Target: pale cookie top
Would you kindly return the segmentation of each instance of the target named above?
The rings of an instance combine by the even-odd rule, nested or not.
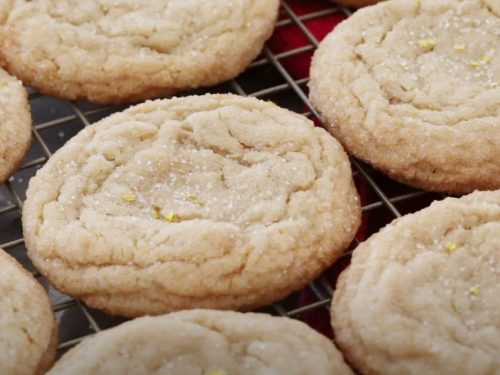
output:
[[[492,189],[500,187],[500,4],[497,0],[397,0],[385,2],[358,12],[333,31],[324,41],[315,56],[312,70],[311,97],[334,134],[350,152],[392,176],[410,184],[427,189],[456,192],[469,192],[475,189]]]
[[[140,318],[96,335],[68,352],[48,374],[53,375],[60,374],[89,375],[119,374],[184,375],[190,374],[209,375],[338,375],[349,375],[353,374],[343,360],[342,356],[330,341],[301,322],[285,318],[278,318],[262,314],[223,312],[204,310],[193,310],[164,316]]]
[[[347,357],[363,374],[463,374],[486,375],[500,374],[500,191],[490,192],[477,192],[459,199],[449,198],[417,213],[397,220],[359,246],[354,252],[352,264],[341,276],[332,306],[333,324],[338,342]]]
[[[55,351],[56,330],[55,323],[50,304],[44,290],[26,270],[11,257],[0,249],[0,373],[12,375],[33,375],[43,373],[53,362]]]
[[[214,0],[210,1],[190,0],[88,0],[84,1],[66,0],[38,0],[34,1],[14,0],[3,0],[0,6],[0,37],[3,43],[0,54],[9,69],[24,81],[46,93],[69,99],[83,98],[101,102],[118,102],[145,99],[195,87],[212,85],[232,78],[241,72],[259,53],[266,39],[271,35],[278,12],[279,0]]]
[[[87,303],[127,315],[134,315],[139,312],[157,313],[190,306],[237,308],[254,306],[269,302],[302,286],[334,261],[351,241],[359,224],[359,200],[353,185],[349,160],[336,140],[304,117],[263,101],[230,95],[207,95],[148,102],[111,116],[85,129],[56,153],[31,181],[24,210],[23,223],[30,256],[38,267],[59,287],[71,294],[82,294]]]
[[[0,68],[0,183],[4,182],[16,169],[29,146],[31,138],[31,120],[26,91],[23,87],[20,81],[13,77],[8,75],[5,71]]]

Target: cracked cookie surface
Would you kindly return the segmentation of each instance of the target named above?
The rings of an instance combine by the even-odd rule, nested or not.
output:
[[[472,374],[477,375],[500,374],[500,301],[498,297],[500,293],[500,191],[473,193],[460,199],[450,198],[434,203],[428,208],[395,221],[354,250],[351,266],[341,274],[332,304],[332,320],[337,342],[349,362],[364,374]]]
[[[31,119],[28,101],[27,94],[20,81],[8,74],[0,68],[0,183],[6,181],[15,171],[29,147],[31,140]]]
[[[30,182],[23,214],[23,224],[29,255],[39,270],[64,292],[82,299],[88,304],[115,314],[134,316],[198,307],[230,309],[250,309],[276,300],[304,286],[335,261],[352,240],[360,223],[360,203],[353,184],[349,160],[337,141],[304,117],[263,101],[231,95],[205,95],[148,102],[111,116],[85,129],[58,151]]]
[[[427,190],[462,193],[500,188],[500,50],[498,46],[500,35],[500,7],[498,1],[488,0],[395,0],[381,3],[367,9],[362,9],[340,25],[322,42],[314,57],[311,72],[310,97],[325,123],[349,152],[399,181]]]
[[[109,330],[99,333],[68,352],[49,374],[53,375],[62,374],[91,375],[127,373],[133,369],[133,374],[158,374],[183,375],[187,374],[216,375],[234,374],[243,375],[266,374],[277,374],[304,375],[308,374],[327,375],[335,374],[349,375],[353,374],[343,360],[342,356],[330,341],[301,322],[285,318],[272,317],[262,314],[226,312],[205,310],[195,310],[154,317],[140,318]]]
[[[9,255],[0,248],[0,373],[12,375],[36,375],[43,374],[53,363],[57,341],[57,329],[51,307],[45,291],[29,273]]]
[[[152,98],[202,86],[210,86],[233,78],[243,71],[260,52],[266,39],[271,35],[278,14],[279,0],[218,0],[214,1],[184,0],[139,1],[135,0],[90,0],[86,1],[68,0],[59,1],[41,0],[27,2],[23,0],[8,0],[0,6],[0,39],[2,46],[0,57],[11,72],[19,76],[25,83],[35,87],[44,93],[67,99],[85,99],[98,102],[112,103]]]

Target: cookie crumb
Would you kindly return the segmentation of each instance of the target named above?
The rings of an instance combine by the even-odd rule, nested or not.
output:
[[[445,247],[447,252],[450,253],[454,252],[456,250],[457,246],[457,244],[455,243],[450,242],[446,243]]]
[[[164,219],[171,223],[179,222],[181,221],[180,217],[171,210],[170,210],[168,214],[164,216]]]
[[[418,40],[418,44],[422,49],[427,50],[431,50],[435,47],[437,43],[436,38],[432,37],[429,38]]]
[[[122,199],[127,202],[132,202],[136,201],[136,196],[132,193],[124,193],[126,194],[122,195]]]
[[[480,288],[478,286],[474,286],[474,287],[469,288],[468,293],[469,295],[474,296],[478,296],[481,292]]]
[[[480,60],[474,60],[470,62],[470,66],[477,68],[481,66],[485,65],[491,62],[492,58],[492,56],[485,54],[478,59]]]

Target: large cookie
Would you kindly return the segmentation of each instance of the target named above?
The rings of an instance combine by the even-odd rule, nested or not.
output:
[[[68,99],[87,99],[93,101],[111,103],[147,99],[197,87],[213,85],[237,76],[260,52],[266,39],[271,35],[278,12],[279,0],[215,0],[211,1],[189,0],[88,0],[84,1],[70,0],[38,0],[34,1],[10,0],[0,8],[0,36],[2,47],[0,55],[9,70],[17,75],[27,84],[34,86],[44,93]]]
[[[164,316],[140,318],[96,335],[80,344],[65,355],[48,374],[98,375],[117,374],[158,375],[162,374],[177,375],[195,374],[208,375],[253,375],[257,374],[322,375],[353,375],[338,351],[330,341],[299,321],[260,314],[227,312],[204,310],[195,310],[171,314]]]
[[[57,341],[57,329],[49,301],[44,290],[28,272],[10,256],[0,249],[0,373],[8,375],[42,375],[53,363]]]
[[[361,10],[334,30],[322,43],[314,57],[311,74],[311,99],[328,127],[349,152],[399,181],[428,190],[461,193],[500,188],[500,51],[498,47],[500,35],[500,3],[496,0],[393,0]]]
[[[64,292],[82,299],[89,305],[116,314],[131,316],[154,314],[195,307],[230,309],[250,309],[279,299],[307,284],[336,260],[352,240],[360,221],[360,202],[353,185],[349,160],[338,142],[322,129],[313,127],[312,121],[267,102],[230,95],[206,95],[148,102],[111,116],[85,129],[58,151],[30,182],[23,217],[24,231],[30,257],[41,272]]]
[[[395,221],[355,249],[351,265],[340,277],[332,305],[332,320],[338,344],[350,362],[364,374],[427,374],[496,375],[500,373],[500,191],[488,192],[477,192],[459,199],[450,198],[433,204],[428,208]]]
[[[21,83],[13,77],[8,75],[5,71],[0,68],[0,183],[4,182],[12,174],[13,174],[20,163],[30,144],[31,140],[31,120],[30,111],[28,103],[27,94]]]

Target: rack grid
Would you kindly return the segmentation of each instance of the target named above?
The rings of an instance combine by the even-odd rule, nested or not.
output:
[[[48,97],[28,88],[33,118],[33,142],[21,168],[5,185],[0,185],[0,246],[20,261],[47,289],[59,326],[59,339],[58,356],[88,336],[121,323],[123,319],[109,316],[103,313],[89,308],[80,302],[60,293],[37,272],[27,257],[22,234],[21,213],[28,181],[56,150],[81,129],[112,113],[126,108],[126,106],[105,106],[82,102],[70,102]],[[316,112],[307,98],[307,77],[298,77],[287,61],[296,58],[309,61],[319,42],[319,38],[310,25],[329,17],[337,22],[352,15],[351,10],[325,1],[316,0],[314,7],[308,0],[282,0],[279,20],[276,27],[275,36],[286,28],[302,37],[306,43],[298,48],[281,50],[279,41],[273,36],[267,44],[259,58],[250,65],[246,72],[230,82],[209,89],[197,90],[190,93],[228,92],[270,100],[281,106],[303,114],[321,125]],[[395,218],[422,208],[443,196],[412,189],[390,180],[359,161],[352,159],[355,181],[363,202],[363,224],[354,242],[332,268],[302,291],[294,294],[282,301],[259,310],[272,314],[301,319],[323,333],[330,335],[328,311],[337,275],[348,265],[352,250],[357,244]]]

